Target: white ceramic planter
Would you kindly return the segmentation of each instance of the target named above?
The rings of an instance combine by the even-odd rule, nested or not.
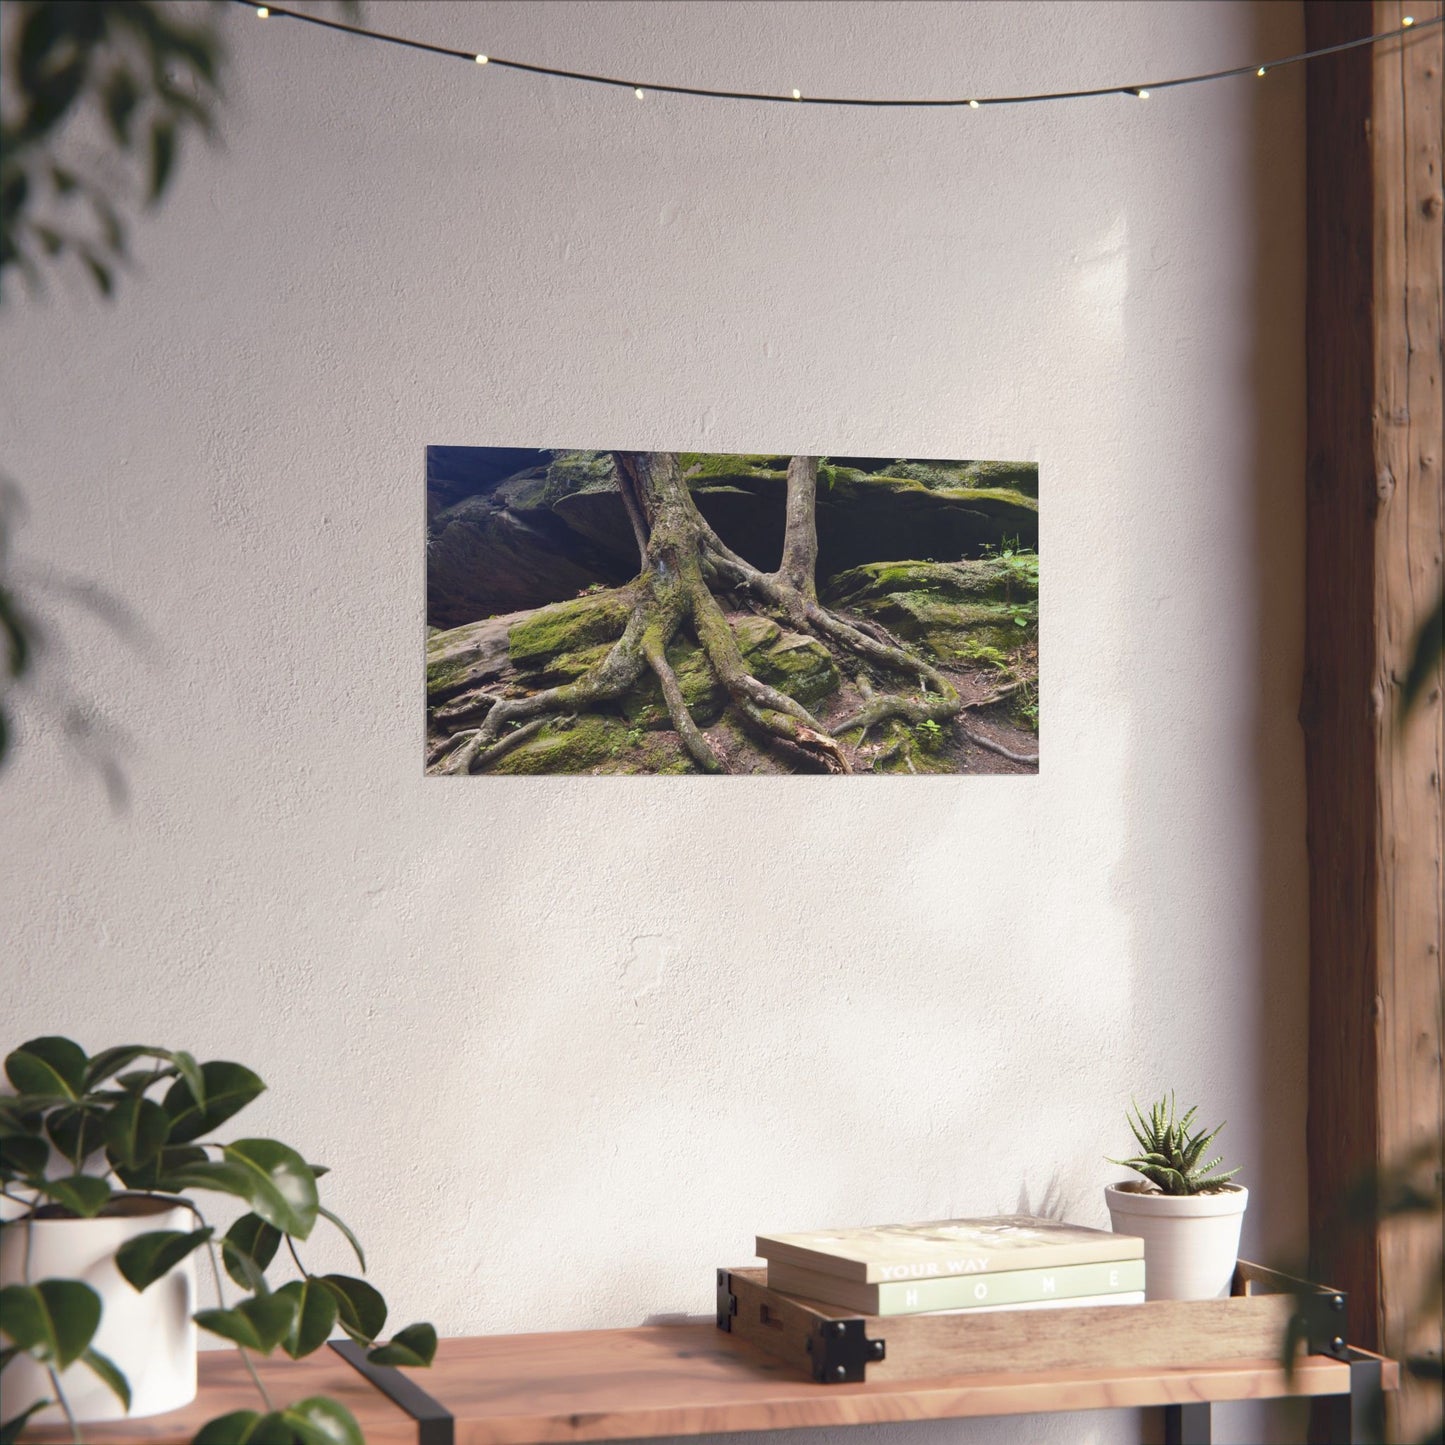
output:
[[[0,1285],[25,1283],[28,1236],[30,1282],[48,1278],[78,1279],[95,1289],[102,1299],[102,1319],[92,1347],[110,1358],[126,1376],[133,1396],[129,1413],[89,1368],[78,1361],[61,1375],[61,1383],[77,1420],[87,1422],[147,1416],[175,1409],[194,1399],[197,1389],[197,1330],[192,1320],[196,1291],[193,1254],[143,1292],[136,1292],[115,1267],[114,1253],[127,1239],[156,1230],[192,1231],[196,1226],[191,1211],[164,1198],[126,1195],[117,1203],[125,1212],[89,1219],[49,1219],[8,1223],[0,1233]],[[4,1372],[5,1417],[20,1414],[31,1402],[53,1396],[45,1370],[28,1357],[19,1357]],[[64,1422],[60,1410],[52,1405],[31,1418],[37,1423]]]
[[[1222,1298],[1229,1294],[1237,1256],[1243,1216],[1249,1195],[1245,1187],[1232,1185],[1222,1191],[1186,1196],[1169,1196],[1151,1190],[1148,1185],[1131,1181],[1105,1187],[1113,1232],[1141,1237],[1145,1240],[1146,1300],[1182,1300]]]

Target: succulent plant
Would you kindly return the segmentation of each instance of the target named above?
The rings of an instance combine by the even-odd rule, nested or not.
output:
[[[1222,1161],[1219,1155],[1205,1161],[1204,1154],[1225,1125],[1220,1125],[1206,1134],[1201,1130],[1190,1130],[1198,1108],[1192,1106],[1181,1119],[1176,1117],[1175,1097],[1172,1093],[1153,1105],[1147,1118],[1134,1100],[1132,1116],[1126,1116],[1141,1152],[1129,1159],[1113,1159],[1109,1161],[1135,1170],[1164,1195],[1181,1196],[1215,1192],[1226,1188],[1238,1169],[1215,1173]]]

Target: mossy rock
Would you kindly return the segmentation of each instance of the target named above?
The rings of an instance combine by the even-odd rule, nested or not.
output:
[[[1039,468],[1037,462],[1005,461],[973,461],[963,469],[963,485],[974,488],[993,488],[1010,489],[1037,498],[1039,491]]]
[[[683,476],[688,479],[725,476],[732,477],[762,474],[785,474],[792,459],[789,455],[763,454],[722,454],[678,453],[678,463]]]
[[[560,656],[614,641],[622,635],[630,615],[632,603],[628,588],[598,591],[536,610],[514,621],[508,633],[509,661],[520,673],[543,669]]]
[[[922,648],[937,661],[949,665],[987,655],[1004,656],[1037,635],[1037,567],[1008,560],[991,558],[947,563],[911,561],[866,564],[830,578],[823,595],[829,604],[881,623],[908,643]]]
[[[617,490],[615,459],[611,452],[585,451],[556,451],[546,471],[546,484],[542,495],[547,505],[554,506],[563,498],[584,493]]]
[[[502,775],[597,774],[669,774],[696,771],[674,734],[649,732],[619,718],[597,714],[581,714],[574,718],[557,718],[497,761],[489,771]]]
[[[940,601],[997,602],[1031,601],[1038,596],[1036,568],[1021,567],[999,557],[951,562],[904,560],[864,564],[829,578],[823,592],[828,600],[848,606],[852,599],[884,596],[895,593],[921,593]]]
[[[512,624],[522,613],[482,621],[447,630],[432,630],[426,640],[426,691],[428,702],[434,706],[468,687],[497,682],[508,669],[507,634]]]

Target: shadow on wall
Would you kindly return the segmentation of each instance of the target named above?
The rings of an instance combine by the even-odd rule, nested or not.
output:
[[[1239,279],[1244,293],[1220,301],[1254,317],[1251,348],[1220,386],[1241,429],[1237,452],[1248,474],[1209,476],[1205,500],[1177,514],[1197,519],[1232,560],[1214,595],[1169,598],[1194,614],[1175,619],[1174,636],[1199,638],[1199,654],[1167,659],[1183,676],[1211,665],[1220,680],[1211,717],[1182,719],[1165,733],[1133,727],[1126,775],[1143,781],[1146,804],[1131,816],[1118,893],[1130,914],[1135,967],[1166,969],[1182,958],[1195,964],[1177,1000],[1159,999],[1159,978],[1137,977],[1135,1004],[1197,1009],[1197,1050],[1188,1056],[1145,1058],[1158,1080],[1232,1124],[1221,1141],[1231,1163],[1246,1163],[1251,1198],[1242,1251],[1271,1262],[1300,1257],[1307,1239],[1305,1150],[1308,948],[1303,739],[1297,723],[1304,631],[1304,72],[1282,73],[1279,93],[1245,95],[1259,115],[1239,153],[1241,213],[1254,217],[1252,273]],[[1164,861],[1181,857],[1192,812],[1221,809],[1232,793],[1240,815],[1228,835],[1253,840],[1249,855],[1211,868],[1210,879],[1234,878],[1239,888],[1219,897]],[[1220,1439],[1291,1441],[1304,1438],[1306,1414],[1294,1401],[1216,1406],[1215,1427]],[[1289,54],[1304,48],[1303,23],[1298,6],[1253,6],[1253,54]],[[1179,916],[1209,918],[1209,933],[1235,948],[1210,957],[1177,931]],[[1127,422],[1127,445],[1146,453],[1151,420],[1143,395]],[[1144,543],[1186,554],[1197,541],[1177,529]],[[1132,617],[1130,649],[1147,658],[1149,616]],[[1149,879],[1174,896],[1160,908]],[[1187,755],[1192,740],[1210,750],[1206,757]],[[1135,1037],[1150,1037],[1149,1020],[1139,1019]],[[1234,775],[1221,775],[1221,765],[1248,764]],[[1130,334],[1153,317],[1131,316]],[[1148,459],[1139,454],[1135,472],[1146,475]],[[1251,1071],[1234,1089],[1231,1071]]]

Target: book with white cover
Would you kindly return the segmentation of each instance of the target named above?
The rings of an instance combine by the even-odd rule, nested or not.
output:
[[[1013,1215],[757,1236],[756,1253],[765,1259],[865,1283],[879,1283],[1038,1268],[1049,1268],[1143,1258],[1143,1241],[1139,1238],[1033,1216]]]
[[[1127,1294],[1145,1288],[1145,1260],[1130,1259],[1043,1269],[1025,1269],[877,1283],[848,1280],[780,1262],[768,1264],[768,1286],[781,1292],[852,1309],[865,1314],[887,1316],[916,1313],[949,1311]]]
[[[983,1305],[972,1309],[944,1310],[930,1312],[941,1314],[974,1314],[998,1312],[1010,1312],[1030,1310],[1132,1305],[1145,1303],[1145,1292],[1141,1290],[1114,1294],[1063,1299],[1052,1299],[1006,1304]]]

